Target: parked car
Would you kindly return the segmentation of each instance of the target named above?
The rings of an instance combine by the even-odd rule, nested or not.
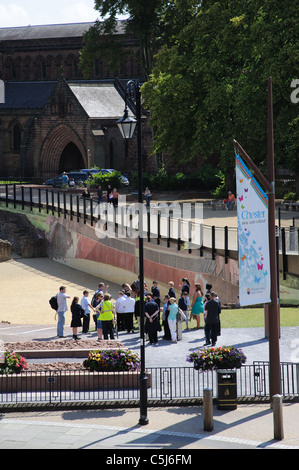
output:
[[[81,171],[89,175],[98,174],[98,173],[105,174],[116,172],[118,170],[112,169],[82,169]],[[121,177],[121,181],[124,186],[129,186],[129,181],[123,174]]]
[[[84,185],[84,184],[88,178],[88,174],[84,172],[78,171],[76,172],[67,172],[67,175],[69,179],[69,185],[72,180],[74,180],[76,186]],[[63,183],[63,173],[55,177],[44,182],[44,184],[48,186],[52,186],[56,188],[62,187]]]

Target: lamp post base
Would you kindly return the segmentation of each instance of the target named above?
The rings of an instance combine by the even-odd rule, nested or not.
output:
[[[139,425],[147,425],[149,422],[148,418],[145,416],[141,416],[139,420]]]
[[[142,373],[140,377],[140,415],[139,424],[142,425],[146,425],[150,422],[149,421],[147,417],[147,385],[148,379],[147,375],[146,375]]]

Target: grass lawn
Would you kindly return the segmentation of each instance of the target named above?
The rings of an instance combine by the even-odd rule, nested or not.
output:
[[[241,328],[264,327],[264,308],[241,308],[239,309],[223,309],[221,313],[221,328]],[[289,308],[280,308],[280,323],[282,327],[286,327],[299,326],[299,307],[291,307]],[[191,329],[196,327],[196,320],[192,319],[189,322],[189,328]],[[200,325],[202,329],[204,325],[203,315],[201,315]],[[183,331],[185,327],[185,323],[183,323]]]
[[[264,308],[239,308],[241,309],[224,310],[223,308],[221,315],[221,328],[237,328],[260,327],[264,326]],[[281,326],[299,326],[299,307],[292,307],[288,308],[280,308],[280,322]]]

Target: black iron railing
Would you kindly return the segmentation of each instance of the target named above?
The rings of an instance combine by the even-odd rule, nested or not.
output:
[[[0,185],[0,201],[4,202],[7,208],[10,204],[15,208],[33,211],[33,209],[64,218],[68,217],[84,224],[88,223],[94,227],[100,220],[102,228],[112,231],[117,237],[120,233],[123,239],[124,230],[129,234],[137,229],[134,224],[134,214],[130,215],[129,220],[124,227],[124,210],[117,209],[113,210],[109,204],[109,211],[103,212],[99,211],[97,201],[93,199],[85,199],[81,197],[82,189],[75,192],[68,190],[61,190],[38,187],[11,185]],[[194,220],[190,221],[174,217],[172,212],[167,209],[164,214],[163,206],[153,204],[153,210],[144,217],[143,226],[144,237],[147,241],[160,245],[162,238],[166,246],[179,251],[184,248],[188,254],[198,249],[199,256],[203,256],[203,249],[211,250],[213,260],[217,253],[224,255],[226,264],[229,257],[238,250],[237,228],[209,226]],[[288,254],[299,255],[299,235],[298,220],[293,217],[292,227],[280,227],[280,207],[279,209],[279,224],[277,228],[279,236],[279,250],[282,255],[282,267],[284,278],[288,270]],[[196,243],[192,242],[196,233]],[[235,283],[237,279],[230,280]]]
[[[25,371],[19,375],[5,376],[0,376],[0,405],[18,404],[47,403],[51,404],[72,403],[104,402],[115,403],[120,402],[128,406],[139,401],[139,372],[91,373],[85,370],[68,370],[46,371]],[[217,398],[217,381],[216,372],[200,372],[191,367],[147,368],[148,380],[148,401],[162,404],[180,400],[185,401],[203,398],[203,390],[207,387],[213,389],[213,397]],[[239,400],[251,399],[263,400],[269,398],[269,363],[263,362],[256,362],[251,365],[245,365],[237,370],[237,392]],[[281,363],[281,393],[286,398],[299,398],[299,364],[289,363]]]

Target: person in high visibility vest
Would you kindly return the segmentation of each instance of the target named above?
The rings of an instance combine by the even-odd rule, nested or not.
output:
[[[113,324],[114,317],[115,317],[113,304],[112,303],[110,299],[110,295],[108,294],[104,294],[104,299],[101,304],[100,311],[99,319],[101,320],[103,332],[104,340],[108,340],[108,335],[110,335],[110,339],[112,340],[114,339]]]

